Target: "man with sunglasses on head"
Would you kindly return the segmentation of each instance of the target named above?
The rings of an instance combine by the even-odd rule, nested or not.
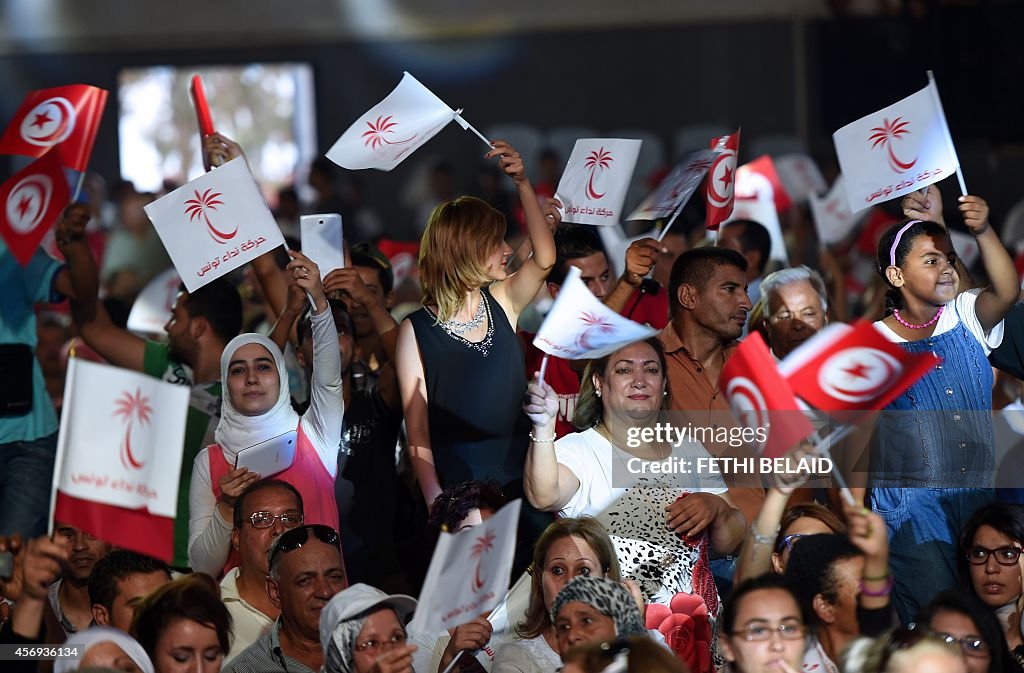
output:
[[[266,590],[270,601],[281,613],[269,630],[225,666],[224,673],[316,673],[323,666],[323,652],[320,641],[319,621],[321,612],[335,594],[348,586],[337,532],[325,525],[302,525],[285,532],[273,541],[268,556],[268,575],[266,579]]]
[[[224,661],[229,661],[255,642],[272,627],[280,612],[267,593],[268,556],[273,542],[285,532],[303,524],[303,505],[301,496],[291,484],[277,479],[265,479],[252,486],[236,499],[233,514],[232,546],[240,560],[240,565],[227,573],[221,583],[221,597],[232,617],[233,630],[232,647]]]

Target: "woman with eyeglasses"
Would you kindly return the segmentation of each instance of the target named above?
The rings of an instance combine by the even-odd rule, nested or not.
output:
[[[804,535],[835,533],[845,534],[846,525],[829,509],[816,503],[803,503],[787,507],[790,496],[801,484],[802,480],[783,484],[778,483],[769,488],[762,506],[747,532],[747,538],[736,566],[735,581],[758,576],[767,572],[783,573],[793,545]]]
[[[730,663],[734,673],[792,673],[800,670],[808,644],[808,625],[810,616],[792,589],[790,581],[779,575],[767,574],[739,583],[725,602],[720,616],[721,644],[725,657]]]
[[[970,585],[978,598],[994,612],[999,621],[1008,646],[1018,661],[1024,660],[1024,640],[1021,628],[1022,593],[1024,593],[1024,563],[1021,556],[1022,542],[1024,538],[1024,505],[993,503],[977,510],[970,518],[962,531],[960,543],[967,563]]]
[[[969,673],[1021,673],[1021,667],[1009,652],[999,623],[992,611],[972,593],[961,590],[953,590],[940,593],[918,616],[914,624],[929,629],[937,638],[960,647]]]
[[[275,476],[293,485],[303,497],[305,523],[324,524],[337,531],[339,523],[338,507],[333,496],[344,411],[340,355],[337,332],[316,264],[302,253],[290,249],[292,260],[288,265],[294,288],[303,290],[314,304],[310,317],[313,346],[313,370],[309,408],[301,417],[292,409],[286,365],[280,349],[269,338],[253,333],[238,335],[227,344],[221,356],[221,379],[224,389],[220,421],[215,432],[216,443],[204,449],[195,458],[189,494],[189,556],[192,569],[218,577],[238,563],[236,558],[229,561],[234,499],[263,476],[235,466],[240,451],[272,439],[295,432],[293,464]]]
[[[324,651],[324,673],[413,673],[413,654],[418,647],[407,643],[406,624],[416,609],[417,600],[405,595],[390,595],[364,584],[356,584],[335,595],[321,613],[320,622],[321,645]]]

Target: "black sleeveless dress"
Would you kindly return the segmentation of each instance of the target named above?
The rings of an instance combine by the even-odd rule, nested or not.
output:
[[[437,320],[436,314],[424,307],[410,315],[422,360],[428,399],[428,417],[431,445],[436,469],[442,490],[471,479],[496,481],[510,500],[523,496],[523,470],[529,439],[530,422],[521,408],[527,384],[522,347],[504,311],[487,289],[483,287],[482,294],[488,321],[488,335],[477,344],[445,330]],[[533,510],[524,499],[519,544],[532,543],[553,519],[552,515]]]

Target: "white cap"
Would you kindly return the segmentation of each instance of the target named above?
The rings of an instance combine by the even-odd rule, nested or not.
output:
[[[334,595],[321,612],[320,623],[320,643],[325,650],[334,630],[339,623],[350,620],[379,607],[389,607],[394,609],[403,623],[416,610],[417,600],[407,595],[389,595],[378,589],[362,583],[357,583]]]

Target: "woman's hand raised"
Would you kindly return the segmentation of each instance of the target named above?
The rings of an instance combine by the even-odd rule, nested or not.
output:
[[[319,314],[328,309],[327,299],[323,287],[318,266],[309,258],[299,251],[293,250],[288,250],[288,255],[293,258],[286,267],[292,274],[294,282],[306,292],[314,302],[316,313]]]
[[[497,140],[492,143],[493,149],[486,154],[484,158],[488,159],[499,157],[499,166],[513,181],[517,185],[527,181],[524,165],[518,152],[506,142],[502,140]]]
[[[554,424],[558,410],[558,401],[557,396],[551,386],[539,379],[538,372],[528,386],[525,397],[524,410],[535,428],[543,428]]]

